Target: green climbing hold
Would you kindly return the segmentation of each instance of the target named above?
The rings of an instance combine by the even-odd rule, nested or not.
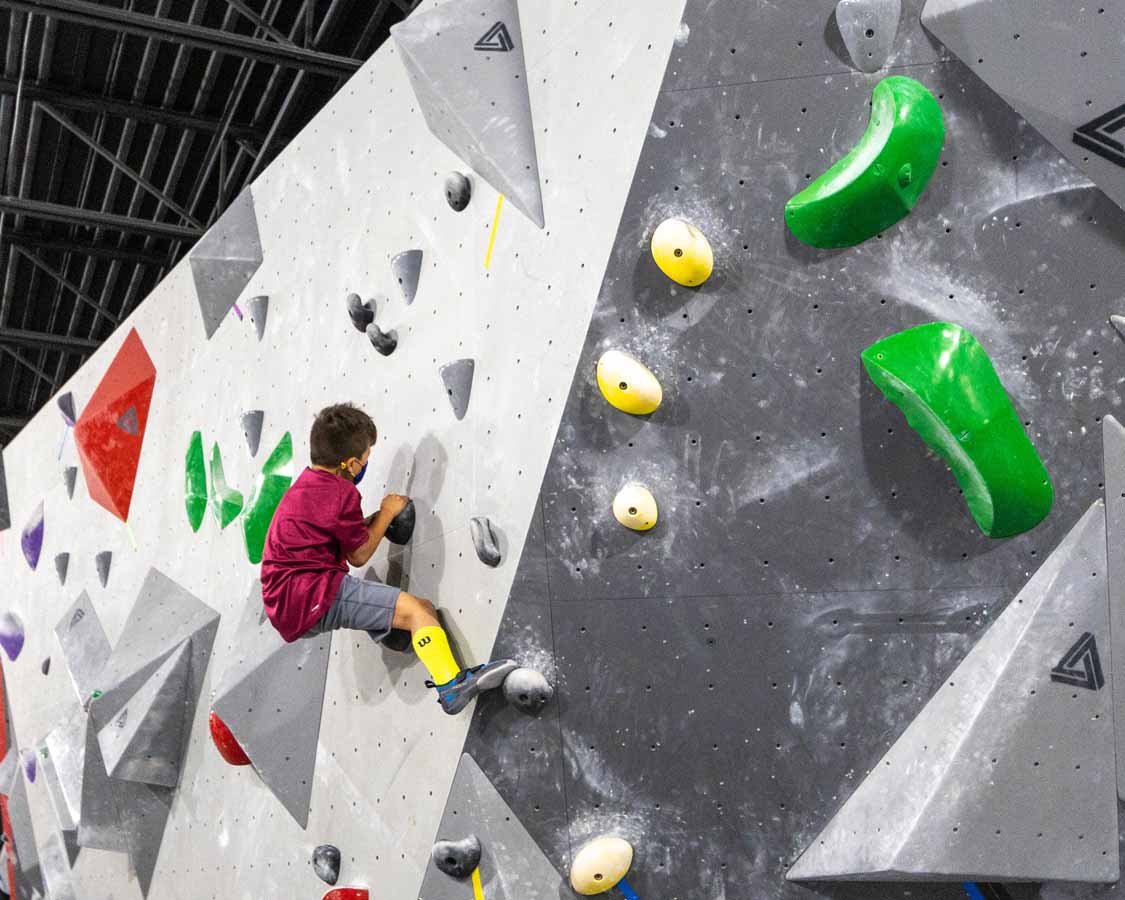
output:
[[[203,520],[207,506],[207,482],[206,469],[201,432],[195,430],[190,439],[185,461],[185,503],[189,522],[194,532],[198,532]]]
[[[240,513],[243,507],[243,495],[226,484],[224,471],[219,447],[216,442],[213,446],[210,468],[211,509],[220,525],[220,529],[225,529]]]
[[[250,562],[255,565],[260,563],[269,526],[281,499],[292,483],[293,444],[290,433],[286,432],[265,463],[257,481],[243,520],[243,533],[247,554]]]
[[[941,108],[931,92],[915,79],[893,75],[880,81],[873,90],[871,118],[864,136],[848,154],[788,201],[785,211],[786,222],[795,237],[817,248],[840,248],[856,245],[889,228],[909,213],[924,190],[940,158],[945,132]]]
[[[908,329],[880,340],[863,351],[861,357],[868,374],[883,394],[904,412],[907,421],[950,466],[964,494],[973,518],[986,535],[996,538],[1015,536],[1032,528],[1048,515],[1054,498],[1050,478],[988,356],[974,336],[956,324],[937,322]]]

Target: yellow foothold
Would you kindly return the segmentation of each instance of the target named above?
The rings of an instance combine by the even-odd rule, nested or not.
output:
[[[584,895],[593,895],[605,892],[611,889],[625,877],[631,865],[634,853],[631,843],[621,838],[608,836],[597,838],[583,846],[575,857],[570,874],[571,884],[578,893]]]
[[[644,486],[635,482],[630,482],[621,488],[614,501],[613,506],[614,515],[621,524],[635,531],[647,531],[654,527],[658,518],[658,510],[656,501],[651,492]]]
[[[648,368],[638,360],[622,351],[610,350],[601,356],[596,367],[597,382],[606,400],[617,409],[635,415],[645,415],[657,410],[662,400],[662,389],[660,383]]]
[[[705,235],[693,225],[681,219],[671,218],[661,223],[652,235],[651,248],[655,262],[667,276],[681,285],[692,287],[702,284],[711,275],[713,267],[713,256],[712,249]]]

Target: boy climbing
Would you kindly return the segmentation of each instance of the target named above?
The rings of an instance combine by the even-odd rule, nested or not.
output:
[[[263,605],[273,625],[287,642],[342,628],[365,630],[374,641],[383,642],[395,629],[410,633],[412,646],[432,678],[426,685],[437,689],[439,702],[446,713],[458,714],[479,692],[498,687],[517,664],[506,658],[470,668],[461,668],[455,660],[432,603],[391,586],[350,576],[347,564],[358,567],[368,562],[395,516],[404,508],[409,498],[387,494],[376,513],[364,519],[356,486],[363,478],[378,432],[370,416],[347,402],[322,409],[313,423],[310,440],[311,466],[306,467],[281,500],[268,531],[261,566]]]

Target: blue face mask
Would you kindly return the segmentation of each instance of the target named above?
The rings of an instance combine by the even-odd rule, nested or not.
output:
[[[368,467],[366,462],[362,467],[359,473],[357,473],[353,480],[354,485],[358,485],[362,480]]]

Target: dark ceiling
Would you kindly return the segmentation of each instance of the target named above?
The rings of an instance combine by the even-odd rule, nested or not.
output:
[[[0,445],[5,444],[189,250],[197,238],[323,106],[419,0],[0,0],[0,37],[6,47],[0,90],[0,257],[3,285],[0,301]]]

